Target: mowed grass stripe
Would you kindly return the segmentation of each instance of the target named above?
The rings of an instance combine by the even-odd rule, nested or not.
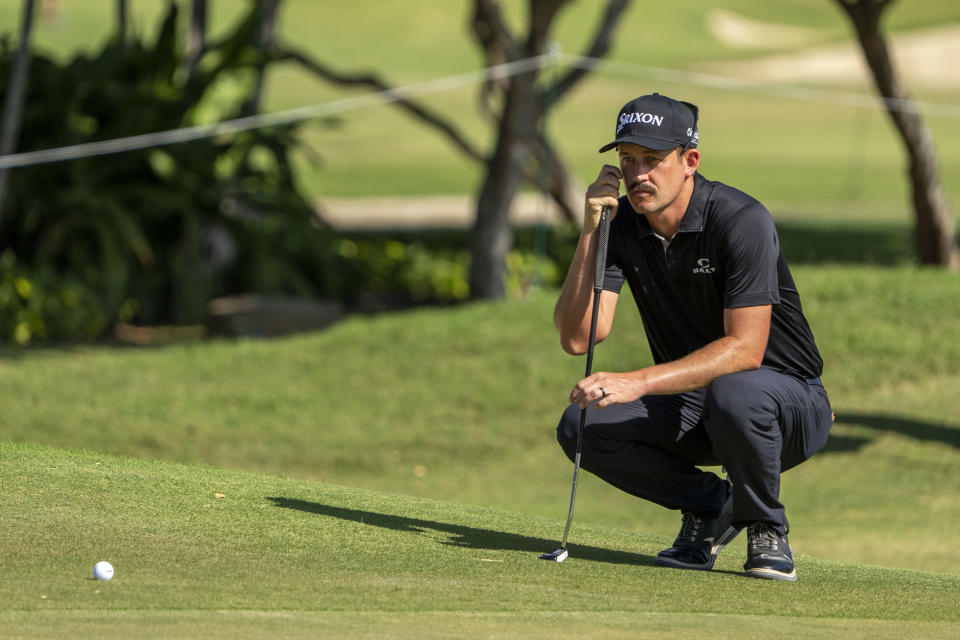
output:
[[[81,637],[99,637],[178,638],[201,637],[210,640],[274,637],[280,634],[285,638],[345,638],[415,640],[427,638],[459,639],[498,638],[581,640],[585,638],[624,639],[673,639],[679,637],[709,640],[764,640],[777,635],[798,638],[833,640],[838,637],[855,640],[919,638],[953,640],[957,631],[956,626],[930,622],[749,616],[742,615],[641,612],[582,612],[556,611],[489,613],[430,611],[423,612],[311,611],[167,611],[79,612],[57,612],[0,614],[7,638],[60,638],[65,628]]]
[[[555,548],[562,523],[557,520],[277,477],[8,443],[0,445],[0,473],[4,479],[5,513],[0,529],[4,571],[12,578],[0,583],[5,629],[29,635],[69,625],[72,636],[97,635],[105,624],[155,626],[158,636],[172,625],[210,637],[201,612],[210,612],[210,631],[254,635],[265,617],[297,627],[301,611],[307,626],[329,624],[346,638],[394,633],[397,620],[417,621],[428,637],[478,636],[519,637],[540,624],[561,631],[609,626],[611,634],[629,631],[631,619],[655,633],[660,617],[671,621],[664,634],[689,625],[692,637],[714,631],[773,629],[783,615],[799,630],[845,632],[861,622],[869,629],[879,621],[915,621],[920,638],[960,629],[960,615],[955,608],[960,576],[840,564],[800,555],[800,582],[788,585],[740,577],[743,552],[725,552],[711,574],[654,569],[651,558],[668,539],[590,525],[574,526],[570,560],[562,564],[539,561],[536,554]],[[103,558],[113,562],[118,573],[109,584],[89,579],[93,563]],[[911,624],[895,626],[907,638]],[[358,624],[357,612],[365,612],[367,623]]]

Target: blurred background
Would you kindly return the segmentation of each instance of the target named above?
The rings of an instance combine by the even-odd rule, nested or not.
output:
[[[439,1],[0,0],[0,92],[3,102],[0,178],[0,396],[2,438],[255,470],[563,517],[569,493],[569,468],[551,434],[583,361],[560,354],[549,315],[577,236],[583,189],[613,156],[596,153],[611,137],[619,107],[638,95],[656,91],[700,106],[701,173],[757,196],[773,214],[822,351],[838,421],[828,452],[785,476],[784,490],[802,552],[944,571],[943,520],[956,525],[958,482],[946,471],[958,462],[958,258],[954,207],[960,186],[960,5],[932,0],[866,1],[817,0],[629,2]],[[577,512],[585,520],[673,535],[677,515],[636,503],[587,477]],[[623,307],[613,337],[598,349],[596,369],[636,369],[650,362],[640,323]]]

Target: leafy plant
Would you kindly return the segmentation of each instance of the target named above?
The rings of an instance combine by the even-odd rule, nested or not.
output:
[[[331,251],[327,231],[312,224],[313,211],[294,185],[288,154],[296,142],[292,126],[256,130],[232,136],[17,169],[12,176],[0,236],[27,269],[74,280],[99,297],[108,327],[126,314],[139,323],[198,323],[210,297],[241,290],[310,295],[329,287],[323,265]],[[250,44],[256,20],[255,7],[229,36],[208,48],[195,72],[187,73],[177,35],[177,6],[171,3],[155,42],[110,42],[96,56],[79,55],[62,66],[39,55],[33,61],[20,150],[44,149],[190,126],[204,119],[236,117],[253,86],[251,71],[259,56]],[[0,87],[11,69],[12,52],[0,50]],[[239,91],[224,92],[226,84]]]
[[[8,249],[0,258],[0,341],[26,347],[35,341],[55,337],[63,340],[80,341],[90,340],[102,332],[107,323],[107,319],[101,307],[101,300],[96,293],[74,278],[57,276],[48,271],[33,272],[18,263],[15,255]]]

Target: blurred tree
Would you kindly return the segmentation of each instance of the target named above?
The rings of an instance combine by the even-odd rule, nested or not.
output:
[[[498,129],[493,154],[486,160],[487,170],[478,198],[476,215],[471,237],[470,291],[473,298],[499,298],[505,295],[506,259],[513,241],[508,215],[511,204],[524,177],[548,193],[574,218],[581,210],[580,195],[572,196],[573,187],[569,173],[555,151],[544,131],[543,120],[548,109],[588,73],[588,67],[580,66],[571,70],[554,84],[541,82],[538,68],[506,78],[490,78],[484,88],[484,102]],[[497,0],[474,0],[473,31],[484,52],[488,65],[522,60],[545,54],[549,43],[549,34],[559,11],[570,0],[529,0],[527,33],[521,37],[510,32]],[[591,60],[604,56],[609,51],[613,32],[630,0],[608,0],[603,18],[594,34],[585,58]],[[497,94],[496,107],[492,107],[491,94]]]
[[[940,181],[933,141],[908,91],[894,67],[880,24],[883,13],[894,0],[834,0],[850,18],[879,93],[883,98],[887,111],[902,139],[909,158],[909,171],[915,216],[915,244],[920,263],[941,266],[956,270],[960,267],[960,250],[957,245],[954,217]]]
[[[34,13],[34,0],[25,0],[23,4],[21,25],[17,52],[9,82],[6,88],[2,121],[0,125],[0,156],[7,155],[15,151],[19,140],[23,109],[25,99],[26,83],[31,59],[30,46]],[[3,204],[9,174],[8,170],[0,169],[0,224],[3,219]],[[0,248],[2,248],[3,237],[0,233]]]
[[[530,69],[508,77],[489,77],[483,89],[482,106],[493,122],[496,138],[493,152],[488,155],[477,148],[451,122],[412,98],[397,94],[393,96],[397,106],[437,129],[467,156],[485,166],[486,172],[477,200],[477,208],[470,241],[471,260],[469,277],[470,297],[479,299],[503,297],[506,292],[507,256],[513,244],[513,234],[508,215],[510,207],[519,188],[525,182],[549,194],[569,219],[578,221],[582,206],[582,195],[546,133],[543,124],[547,111],[590,72],[593,61],[606,55],[610,48],[614,31],[631,0],[607,0],[602,17],[583,56],[587,63],[572,69],[554,82],[544,81],[541,72],[548,52],[549,36],[558,12],[571,0],[528,0],[527,32],[520,37],[510,30],[497,0],[474,0],[471,25],[476,39],[483,51],[488,66],[509,63],[530,63]],[[379,91],[390,91],[393,87],[375,73],[342,73],[285,43],[274,43],[270,51],[272,59],[294,61],[326,80],[343,85],[366,86]]]

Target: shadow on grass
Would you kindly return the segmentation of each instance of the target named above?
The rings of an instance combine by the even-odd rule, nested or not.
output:
[[[939,424],[918,420],[910,417],[881,414],[851,413],[838,414],[836,423],[861,426],[881,432],[897,433],[917,440],[942,443],[960,449],[960,429],[946,424]],[[871,441],[873,438],[856,436],[832,435],[828,441],[823,451],[833,453],[856,451]]]
[[[450,538],[440,544],[472,549],[519,551],[537,555],[555,550],[559,544],[559,539],[550,540],[494,530],[354,509],[283,497],[267,497],[275,506],[397,531],[415,533],[429,530],[449,534]],[[653,566],[653,556],[575,544],[568,544],[571,556],[581,559],[614,564],[640,565]]]
[[[826,453],[842,453],[855,452],[870,442],[871,438],[851,436],[847,436],[831,434],[826,444],[820,452],[821,454]]]
[[[960,428],[919,420],[904,416],[858,413],[846,413],[838,417],[838,422],[860,425],[879,431],[897,433],[919,440],[944,443],[960,449]]]

